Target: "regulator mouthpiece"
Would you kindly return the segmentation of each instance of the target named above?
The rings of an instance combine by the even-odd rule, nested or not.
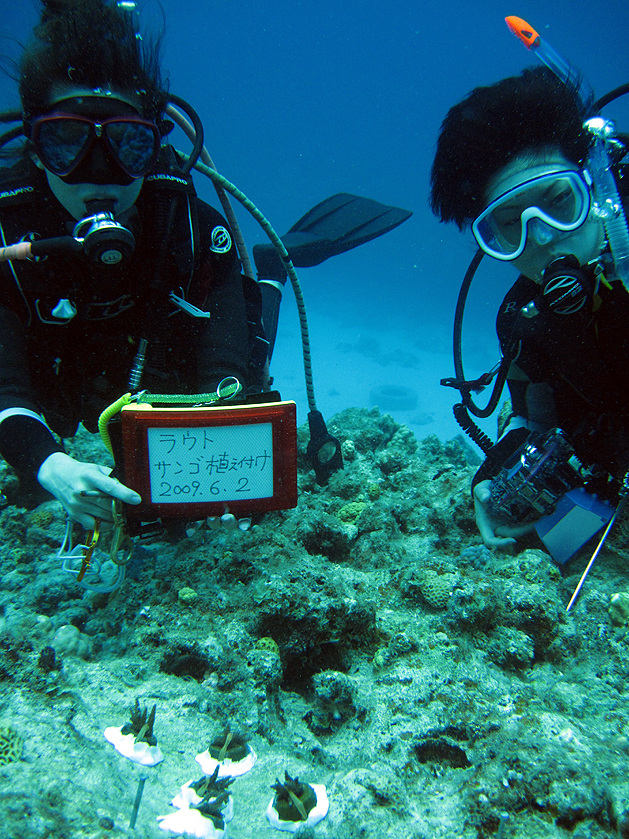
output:
[[[594,280],[588,269],[580,266],[577,258],[572,254],[555,260],[547,266],[543,276],[543,288],[537,307],[559,315],[568,315],[573,314],[588,306],[593,294]]]
[[[100,265],[107,266],[118,265],[132,256],[135,248],[135,240],[133,234],[119,222],[115,220],[113,211],[114,205],[114,200],[94,200],[86,202],[87,216],[79,221],[74,227],[72,235],[82,246],[85,253],[89,259]]]

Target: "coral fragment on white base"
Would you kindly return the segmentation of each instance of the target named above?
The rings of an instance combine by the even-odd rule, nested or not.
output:
[[[162,761],[164,757],[160,749],[156,746],[151,746],[145,742],[135,742],[136,738],[133,733],[124,735],[120,732],[122,727],[107,727],[104,732],[105,737],[121,755],[136,763],[146,766],[152,766],[156,765]]]

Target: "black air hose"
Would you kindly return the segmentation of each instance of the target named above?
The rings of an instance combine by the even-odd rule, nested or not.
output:
[[[494,445],[491,438],[482,431],[474,422],[469,415],[466,406],[461,403],[456,403],[453,407],[453,413],[457,422],[463,430],[481,449],[486,456]]]

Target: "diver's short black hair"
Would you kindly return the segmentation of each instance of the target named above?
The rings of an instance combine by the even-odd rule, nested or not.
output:
[[[64,84],[83,87],[110,89],[139,97],[143,116],[156,119],[167,102],[167,89],[161,77],[160,58],[161,34],[154,38],[139,34],[135,4],[120,3],[115,0],[41,0],[41,19],[23,53],[19,66],[19,88],[24,118],[31,119],[48,110],[53,85]]]
[[[461,230],[481,212],[486,188],[490,178],[515,155],[548,147],[556,148],[569,160],[580,166],[585,164],[591,138],[583,127],[585,115],[575,88],[563,83],[548,68],[540,67],[526,69],[518,76],[506,78],[492,85],[477,87],[459,103],[451,108],[442,123],[431,173],[431,192],[430,201],[433,212],[444,222],[454,221]]]

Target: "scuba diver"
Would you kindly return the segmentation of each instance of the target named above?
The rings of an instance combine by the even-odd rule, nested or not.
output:
[[[4,245],[24,239],[59,238],[81,225],[76,237],[87,244],[80,254],[61,249],[24,261],[2,264],[2,305],[0,309],[0,453],[22,478],[34,480],[61,502],[71,517],[89,529],[97,518],[111,522],[111,496],[129,504],[139,503],[139,495],[110,476],[108,468],[68,457],[51,432],[62,438],[74,436],[80,421],[93,432],[102,408],[127,389],[130,377],[141,378],[142,386],[178,393],[212,390],[228,375],[253,388],[262,386],[262,366],[252,367],[247,309],[237,254],[224,217],[195,197],[192,181],[162,138],[173,125],[163,118],[168,95],[159,73],[159,42],[138,37],[133,16],[112,3],[95,0],[56,2],[43,1],[40,21],[22,55],[18,73],[24,141],[13,166],[3,169],[0,187],[0,223]]]
[[[126,392],[181,395],[194,403],[196,395],[242,400],[270,391],[269,367],[282,291],[288,276],[296,287],[295,266],[312,266],[388,232],[412,213],[343,192],[324,201],[304,215],[281,240],[251,202],[217,173],[203,144],[203,126],[190,104],[169,93],[160,72],[160,39],[141,34],[135,3],[119,0],[41,0],[41,18],[18,63],[21,109],[0,114],[1,122],[18,124],[0,136],[0,154],[12,164],[0,170],[0,347],[0,454],[13,467],[35,503],[53,495],[65,508],[68,518],[89,530],[118,526],[112,500],[139,506],[141,496],[116,478],[107,467],[70,458],[58,440],[74,436],[80,423],[94,433],[107,410]],[[314,400],[305,308],[300,300],[299,307],[310,415],[312,461],[320,482],[341,465],[340,443],[329,435]],[[224,188],[229,188],[263,226],[274,245],[255,245],[257,281]],[[197,197],[191,176],[193,166],[213,180],[227,219]],[[188,156],[164,142],[176,123],[194,144]]]
[[[442,124],[431,174],[431,207],[440,220],[471,229],[480,249],[469,271],[470,279],[483,254],[514,266],[520,275],[506,295],[497,316],[497,332],[503,357],[489,410],[473,410],[477,416],[489,416],[496,407],[505,378],[511,395],[499,420],[499,439],[495,444],[475,426],[466,409],[474,406],[469,393],[492,380],[465,382],[463,377],[441,382],[459,388],[463,400],[456,418],[487,454],[472,483],[477,525],[486,547],[505,547],[535,529],[557,562],[564,562],[611,518],[619,496],[625,495],[629,458],[629,313],[625,252],[611,247],[611,221],[624,224],[623,247],[628,240],[619,190],[622,194],[624,145],[610,134],[609,123],[594,115],[599,111],[581,77],[555,54],[545,64],[488,86],[478,87],[450,109]],[[614,202],[604,196],[603,182],[616,192]],[[596,523],[583,524],[590,514]],[[457,340],[455,325],[455,368]]]

